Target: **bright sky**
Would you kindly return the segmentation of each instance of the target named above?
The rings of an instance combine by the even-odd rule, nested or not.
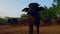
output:
[[[22,14],[24,13],[21,11],[23,8],[28,7],[28,4],[32,2],[36,2],[40,4],[42,6],[47,5],[45,6],[50,7],[52,5],[53,1],[54,0],[0,0],[0,16],[2,16],[3,18],[3,16],[16,17],[20,17],[21,13]]]

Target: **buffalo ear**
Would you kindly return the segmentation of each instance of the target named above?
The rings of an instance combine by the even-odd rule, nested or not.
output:
[[[21,11],[24,12],[28,12],[29,8],[25,8]]]
[[[41,10],[45,10],[44,9],[43,7],[39,7],[40,12]]]

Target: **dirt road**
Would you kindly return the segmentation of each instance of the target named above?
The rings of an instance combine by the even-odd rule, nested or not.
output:
[[[6,25],[2,25],[4,26],[0,26],[0,34],[28,34],[29,28],[28,26],[18,26]],[[44,26],[42,27],[41,25],[40,30],[40,34],[60,34],[60,26],[56,25],[52,25],[54,26]],[[36,34],[36,27],[34,25],[34,34]]]

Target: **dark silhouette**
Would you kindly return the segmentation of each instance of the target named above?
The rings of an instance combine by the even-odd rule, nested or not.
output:
[[[19,21],[17,20],[20,18],[10,18],[6,21],[8,21],[8,23],[12,25],[13,24],[17,25]]]
[[[35,24],[37,28],[36,27],[37,33],[38,34],[39,34],[39,30],[40,20],[40,11],[44,9],[43,7],[39,7],[39,4],[37,3],[31,3],[27,6],[29,6],[29,8],[25,8],[21,11],[23,11],[27,12],[27,14],[33,17],[35,22]],[[32,20],[29,24],[29,34],[33,34],[33,25]]]
[[[49,18],[45,18],[43,19],[42,19],[45,27],[46,24],[47,25],[51,25],[51,19]]]

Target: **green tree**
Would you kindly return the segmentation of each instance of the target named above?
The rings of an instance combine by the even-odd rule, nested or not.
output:
[[[59,18],[60,16],[60,0],[54,0],[54,4],[56,4],[56,14],[59,14]]]
[[[57,4],[56,6],[53,2],[52,5],[53,6],[48,8],[45,6],[44,5],[45,9],[42,11],[41,12],[40,15],[41,13],[41,18],[48,18],[52,19],[57,17],[57,12],[58,8],[57,10]],[[58,11],[58,13],[59,13],[59,12]]]
[[[22,13],[21,18],[26,19],[28,15],[27,14],[23,14]]]
[[[0,24],[5,24],[5,19],[1,17],[0,18]]]
[[[48,16],[46,16],[48,12],[48,9],[45,5],[45,9],[40,12],[40,17],[43,19],[47,17]]]

